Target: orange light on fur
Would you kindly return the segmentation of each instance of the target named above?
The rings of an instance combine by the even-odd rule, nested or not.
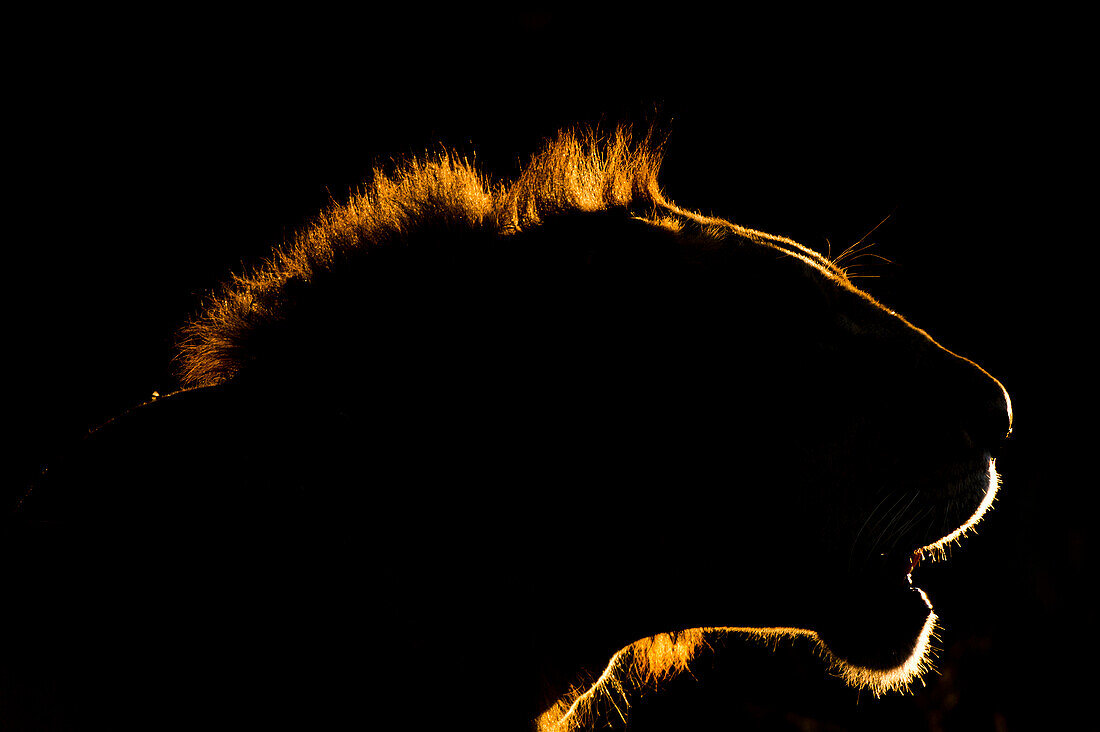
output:
[[[989,480],[987,490],[980,504],[968,520],[954,531],[935,542],[917,550],[923,559],[927,556],[934,560],[946,558],[948,549],[952,544],[959,544],[962,538],[975,530],[975,526],[979,523],[992,506],[995,500],[1001,481],[995,466],[995,459],[990,458],[988,472]]]
[[[781,627],[772,628],[722,627],[694,628],[671,634],[667,633],[640,640],[615,653],[601,675],[586,689],[574,689],[537,719],[538,732],[572,732],[601,724],[626,723],[631,699],[688,670],[691,662],[703,648],[710,648],[713,641],[736,636],[773,642],[801,637],[810,639],[832,672],[853,688],[869,691],[877,697],[890,692],[908,693],[934,666],[935,651],[932,639],[937,639],[938,618],[926,593],[915,587],[930,610],[909,657],[896,667],[884,670],[867,668],[851,664],[833,653],[813,630]],[[934,559],[946,557],[948,548],[970,533],[992,507],[1001,482],[993,459],[989,459],[988,486],[982,501],[969,519],[954,531],[935,542],[919,549],[920,554]]]
[[[616,652],[600,676],[586,689],[576,688],[537,718],[537,732],[573,732],[605,725],[627,724],[630,700],[688,670],[691,662],[703,649],[712,649],[712,643],[733,637],[773,643],[800,638],[809,639],[830,670],[851,687],[869,691],[877,697],[889,692],[909,693],[928,671],[933,670],[934,648],[938,619],[926,594],[917,588],[930,611],[908,658],[896,667],[884,670],[855,666],[835,655],[813,630],[797,628],[706,627],[661,634],[641,640]]]

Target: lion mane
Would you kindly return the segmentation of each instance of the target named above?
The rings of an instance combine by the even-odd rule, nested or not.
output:
[[[288,244],[280,247],[261,265],[234,277],[208,299],[199,315],[182,328],[178,339],[178,374],[186,387],[210,386],[230,380],[252,361],[279,360],[290,339],[271,335],[303,311],[316,292],[337,287],[324,281],[340,279],[339,287],[353,288],[385,255],[400,252],[419,261],[452,261],[478,254],[471,250],[497,245],[504,254],[510,241],[559,217],[600,212],[619,213],[666,228],[716,240],[733,236],[777,248],[841,274],[843,270],[826,257],[794,241],[684,209],[665,198],[657,182],[664,148],[652,128],[637,141],[627,125],[619,125],[607,136],[592,128],[563,130],[529,161],[514,182],[493,182],[466,157],[446,149],[432,157],[406,159],[390,174],[375,166],[370,182],[344,203],[334,203]]]
[[[437,240],[462,241],[464,234],[503,239],[539,226],[548,218],[571,213],[613,210],[648,211],[650,217],[685,215],[662,197],[656,180],[662,153],[651,132],[636,144],[628,128],[620,125],[606,141],[593,130],[563,131],[529,162],[517,179],[510,184],[494,183],[467,158],[447,150],[428,158],[403,161],[392,175],[376,167],[368,185],[343,204],[332,205],[288,245],[277,249],[267,262],[245,274],[237,275],[208,301],[202,313],[183,328],[179,344],[179,374],[188,387],[213,385],[233,378],[247,361],[264,358],[264,334],[282,324],[300,304],[302,296],[335,272],[350,277],[371,266],[380,251],[408,248],[418,257]],[[463,252],[442,248],[429,254],[445,258],[461,257]]]

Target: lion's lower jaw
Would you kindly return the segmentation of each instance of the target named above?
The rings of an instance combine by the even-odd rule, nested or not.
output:
[[[815,645],[832,670],[849,685],[857,689],[870,691],[877,697],[890,692],[908,693],[918,681],[922,685],[925,674],[933,670],[936,650],[933,640],[938,640],[938,619],[926,594],[918,588],[913,588],[927,608],[927,615],[908,653],[897,664],[882,666],[864,665],[844,658],[831,648],[818,634],[814,634]]]
[[[599,678],[586,688],[577,687],[537,718],[537,732],[572,732],[596,728],[625,726],[629,718],[630,705],[646,693],[656,691],[663,683],[688,670],[692,661],[702,652],[735,638],[774,644],[782,640],[807,638],[832,672],[854,689],[869,691],[877,697],[890,692],[907,693],[934,667],[935,649],[932,639],[937,638],[938,620],[925,593],[915,588],[928,608],[928,614],[908,656],[895,666],[884,668],[869,667],[850,662],[833,651],[815,631],[798,628],[707,627],[662,634],[641,640],[615,653]]]

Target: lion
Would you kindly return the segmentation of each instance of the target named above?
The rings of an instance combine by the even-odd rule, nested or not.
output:
[[[81,677],[107,715],[124,709],[144,720],[297,721],[313,728],[355,720],[434,729],[459,724],[485,729],[570,730],[628,724],[632,702],[690,666],[700,652],[735,639],[807,638],[822,658],[823,668],[876,695],[906,689],[929,670],[938,618],[914,578],[921,563],[941,559],[991,508],[999,482],[994,459],[1012,424],[1011,402],[1003,384],[858,288],[844,263],[790,240],[676,206],[658,186],[663,143],[621,125],[605,135],[589,129],[561,131],[509,182],[493,182],[469,160],[449,150],[401,162],[322,214],[262,264],[233,276],[180,332],[178,362],[182,390],[137,407],[97,430],[22,501],[20,526],[51,526],[49,560],[56,586],[92,589],[101,600],[72,638],[81,658],[111,659]]]

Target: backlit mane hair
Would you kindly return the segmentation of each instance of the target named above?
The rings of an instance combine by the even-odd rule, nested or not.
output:
[[[338,270],[345,272],[369,265],[371,251],[394,247],[430,247],[427,242],[443,240],[441,255],[457,255],[445,250],[447,236],[473,233],[504,237],[539,226],[550,217],[615,209],[651,213],[664,208],[658,219],[677,210],[662,197],[656,180],[662,156],[651,129],[640,141],[634,141],[629,128],[620,125],[606,138],[591,129],[562,131],[530,160],[513,183],[495,185],[466,158],[446,150],[434,156],[406,160],[389,176],[376,167],[369,183],[345,203],[335,204],[321,214],[288,245],[276,248],[271,258],[252,270],[235,276],[206,302],[203,312],[182,328],[179,341],[179,374],[186,387],[210,386],[233,378],[253,353],[256,336],[282,320],[294,308],[300,291],[320,276]]]

